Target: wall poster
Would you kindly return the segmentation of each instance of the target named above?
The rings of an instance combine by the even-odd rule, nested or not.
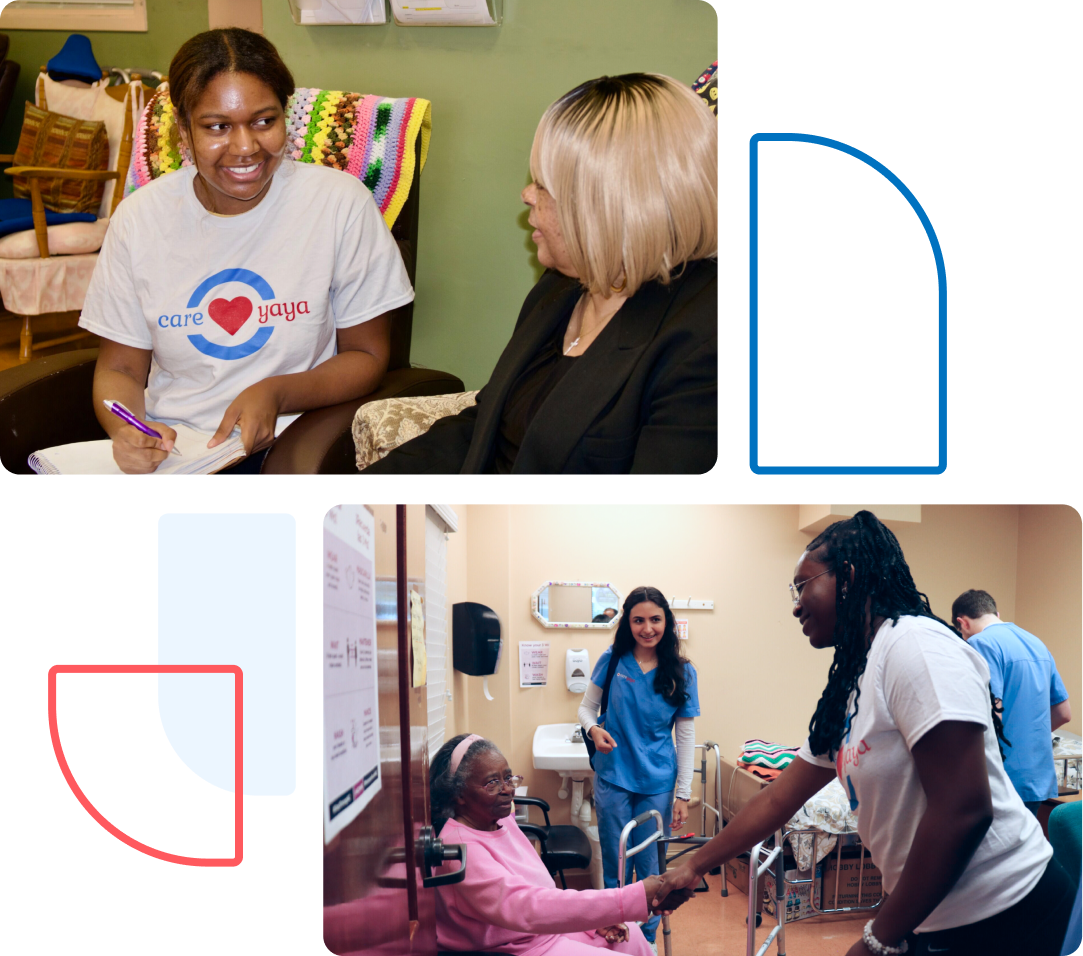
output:
[[[381,788],[377,672],[374,543],[375,526],[372,512],[361,506],[338,506],[326,514],[324,525],[324,801],[325,844],[356,818]]]

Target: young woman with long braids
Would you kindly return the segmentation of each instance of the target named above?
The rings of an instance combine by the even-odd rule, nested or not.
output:
[[[596,746],[594,788],[606,887],[617,887],[619,879],[618,864],[619,839],[622,828],[635,817],[651,808],[659,811],[668,830],[671,823],[680,828],[687,820],[695,742],[693,722],[700,713],[695,669],[680,651],[674,616],[663,594],[653,587],[637,587],[626,598],[613,643],[599,658],[577,716]],[[660,871],[657,854],[651,851],[635,855],[630,862],[641,880]],[[607,675],[614,656],[616,660],[605,714],[599,714]],[[653,822],[635,829],[628,845],[635,846],[655,830]],[[653,943],[659,918],[654,916],[642,926],[645,937]]]
[[[917,590],[895,535],[868,511],[858,512],[853,518],[833,524],[812,541],[799,560],[790,589],[796,617],[813,647],[835,649],[827,684],[811,722],[809,736],[793,763],[685,864],[667,873],[656,904],[673,888],[689,887],[704,873],[780,829],[798,808],[837,774],[858,817],[858,831],[881,872],[887,897],[847,955],[911,953],[1052,956],[1059,954],[1075,890],[1004,772],[985,661],[933,612],[925,595]]]

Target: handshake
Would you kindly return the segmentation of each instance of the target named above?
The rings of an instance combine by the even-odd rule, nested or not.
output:
[[[699,881],[697,875],[689,866],[680,866],[661,875],[647,877],[644,881],[647,901],[652,914],[669,914],[693,897],[695,883]]]

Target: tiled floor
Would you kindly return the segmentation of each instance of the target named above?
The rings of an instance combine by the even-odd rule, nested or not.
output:
[[[676,911],[671,918],[671,940],[672,956],[745,956],[747,943],[746,928],[748,897],[730,883],[728,896],[724,898],[720,895],[721,876],[707,876],[709,891],[696,894],[695,898]],[[786,955],[791,956],[843,956],[853,943],[859,939],[869,915],[860,913],[850,917],[822,916],[786,923]],[[590,889],[591,885],[589,875],[573,872],[566,875],[570,889]],[[773,918],[764,914],[762,924],[756,935],[755,952],[775,925]],[[777,939],[764,956],[778,956]],[[657,937],[659,956],[664,956],[662,932]]]
[[[748,897],[730,885],[728,897],[722,898],[719,891],[721,877],[708,876],[710,892],[700,893],[671,916],[671,947],[673,956],[743,956],[746,951],[746,922]],[[842,956],[861,935],[868,916],[860,914],[853,918],[819,917],[788,923],[786,927],[786,953],[790,956]],[[775,925],[773,918],[764,915],[762,925],[756,935],[756,949]],[[768,950],[767,956],[778,954],[777,939]],[[664,956],[661,931],[658,935],[659,956]]]

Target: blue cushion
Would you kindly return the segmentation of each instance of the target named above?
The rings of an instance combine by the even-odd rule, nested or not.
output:
[[[93,54],[90,39],[83,35],[73,34],[68,37],[59,53],[47,62],[47,71],[53,80],[75,79],[91,83],[101,80],[102,72]]]
[[[13,233],[33,229],[32,204],[31,199],[0,199],[0,237]],[[73,222],[95,222],[97,217],[90,213],[58,213],[46,210],[46,224],[50,226]]]

